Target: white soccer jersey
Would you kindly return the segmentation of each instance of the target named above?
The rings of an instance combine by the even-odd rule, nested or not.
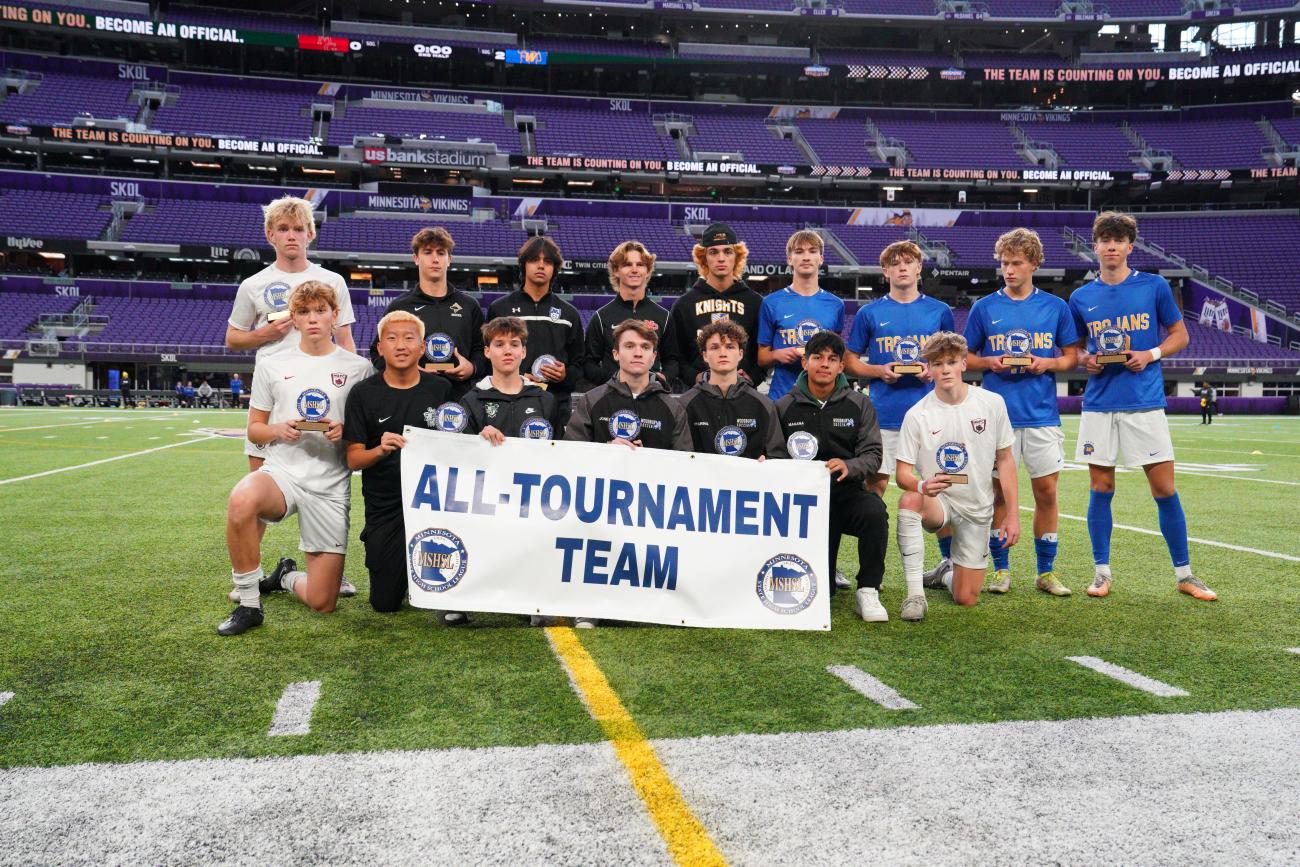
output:
[[[251,331],[266,324],[271,313],[287,309],[290,293],[302,283],[311,280],[323,282],[335,289],[339,307],[336,325],[341,327],[356,322],[345,280],[342,276],[313,262],[305,271],[293,273],[281,271],[273,263],[240,283],[228,323],[232,326],[243,331]],[[259,347],[255,355],[258,361],[287,348],[298,346],[301,338],[299,333],[292,326],[281,339]]]
[[[264,359],[256,365],[250,399],[250,407],[269,412],[269,424],[276,424],[297,419],[343,421],[345,401],[352,387],[375,372],[369,361],[339,347],[324,357],[308,355],[297,345]],[[342,440],[334,444],[328,443],[323,432],[303,431],[297,443],[274,442],[266,448],[266,465],[276,472],[283,472],[300,487],[312,493],[338,496],[349,492],[350,473],[344,460],[345,446]]]
[[[961,404],[951,405],[941,401],[936,390],[931,392],[906,412],[900,433],[896,459],[913,465],[919,478],[929,478],[942,472],[967,475],[968,484],[953,484],[942,495],[950,507],[971,521],[989,521],[993,513],[993,474],[997,449],[1012,447],[1014,436],[1004,401],[1000,395],[976,386],[968,386],[967,396]]]

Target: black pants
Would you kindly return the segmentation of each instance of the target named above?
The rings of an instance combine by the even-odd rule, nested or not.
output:
[[[394,612],[401,609],[408,588],[405,531],[402,513],[380,521],[368,521],[360,537],[365,547],[365,558],[370,584],[369,602],[376,612]]]
[[[830,500],[829,543],[829,562],[831,571],[831,590],[834,591],[833,573],[836,567],[841,534],[856,536],[858,543],[858,557],[857,586],[879,589],[883,580],[888,538],[888,516],[887,507],[879,496],[862,488],[860,483],[833,484]]]

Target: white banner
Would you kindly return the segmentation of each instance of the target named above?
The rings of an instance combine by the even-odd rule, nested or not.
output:
[[[495,448],[480,437],[408,428],[401,461],[410,599],[412,606],[444,610],[577,616],[689,626],[813,630],[830,629],[828,551],[829,475],[820,463],[789,460],[758,462],[726,456],[625,448],[604,444],[512,439]]]

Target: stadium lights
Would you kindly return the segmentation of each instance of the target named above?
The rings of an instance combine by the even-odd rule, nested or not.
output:
[[[514,184],[526,184],[539,185],[544,183],[544,179],[532,178],[516,178],[512,180]]]
[[[65,259],[65,254],[59,253],[41,251],[37,253],[39,256],[48,260],[59,260],[61,261]]]
[[[221,169],[221,163],[219,163],[191,161],[191,166],[195,168]]]
[[[594,181],[590,180],[567,180],[567,186],[574,187],[593,187]]]
[[[1296,103],[1300,103],[1300,89],[1298,89],[1292,93],[1291,97],[1292,101]]]
[[[1039,192],[1038,188],[1025,188],[1021,191],[1026,194],[1036,194]]]
[[[305,174],[328,175],[334,175],[336,172],[332,169],[327,169],[307,167],[303,167],[301,171]]]

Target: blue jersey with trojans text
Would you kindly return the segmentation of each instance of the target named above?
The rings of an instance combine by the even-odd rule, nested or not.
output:
[[[843,327],[844,301],[821,288],[813,296],[804,296],[787,287],[765,297],[760,308],[758,344],[775,350],[802,346],[813,333],[824,329],[839,333]],[[791,389],[802,370],[801,362],[796,361],[789,364],[776,364],[767,396],[775,402]]]
[[[900,339],[910,338],[923,345],[926,339],[938,331],[955,331],[953,313],[947,304],[922,294],[910,303],[900,303],[888,295],[860,309],[856,314],[846,348],[860,356],[864,363],[882,365],[896,361],[893,350]],[[903,375],[892,385],[877,379],[870,382],[869,396],[878,414],[881,429],[899,430],[908,409],[933,389],[933,383],[923,382],[917,375]]]

